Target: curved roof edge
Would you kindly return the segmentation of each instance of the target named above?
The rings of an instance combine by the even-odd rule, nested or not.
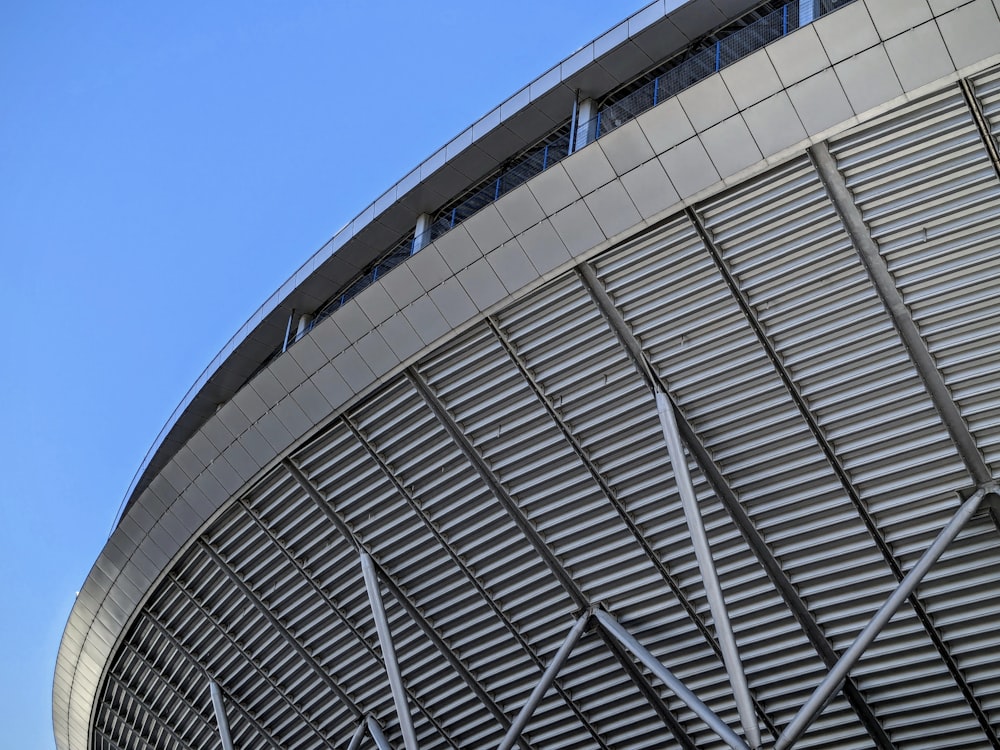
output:
[[[119,522],[121,511],[133,501],[171,456],[216,409],[234,395],[281,343],[292,311],[314,310],[413,227],[419,214],[434,210],[569,117],[576,94],[598,96],[629,81],[702,36],[760,4],[762,0],[655,0],[544,72],[441,147],[349,221],[278,288],[235,333],[188,390],[154,440],[125,493],[114,526]]]
[[[782,63],[770,60],[779,75],[790,74],[796,79],[761,101],[738,107],[738,115],[703,123],[691,137],[678,135],[674,142],[658,144],[649,161],[672,162],[677,171],[667,170],[678,189],[676,199],[652,211],[636,226],[649,226],[672,212],[783,161],[804,147],[971,73],[1000,62],[1000,33],[969,46],[959,33],[971,31],[972,10],[948,32],[936,31],[951,58],[931,76],[902,85],[898,92],[864,98],[864,104],[844,98],[838,111],[823,106],[828,84],[856,93],[865,86],[864,76],[848,85],[851,73],[839,63],[867,55],[860,72],[907,54],[905,44],[890,50],[882,39],[833,61],[824,55],[825,64],[810,72],[799,70],[799,59],[790,57]],[[137,503],[113,534],[88,577],[68,621],[59,652],[53,694],[53,714],[59,748],[87,747],[88,720],[84,713],[91,708],[107,664],[138,605],[191,536],[183,527],[200,528],[238,489],[256,477],[256,472],[219,481],[208,468],[199,476],[208,482],[190,481],[189,489],[205,501],[203,507],[193,508],[176,487],[147,461],[144,469],[162,479],[164,496],[147,489],[149,503]],[[597,201],[604,188],[619,189],[628,167],[617,158],[635,130],[661,123],[680,107],[675,103],[651,109],[639,117],[635,127],[628,126],[576,154],[540,179],[570,181],[568,174],[574,167],[586,171],[599,159],[613,166],[616,179],[573,198]],[[766,132],[789,138],[781,142],[776,138],[750,163],[735,163],[723,136],[726,122],[738,122],[753,136]],[[626,239],[636,227],[617,229],[600,227],[601,239],[585,246],[567,241],[568,258],[540,275],[543,280],[612,244]],[[283,294],[291,296],[319,271],[314,265],[300,280],[298,272],[275,293],[246,325],[248,341],[260,330],[268,311],[280,310]],[[979,1],[957,4],[935,15],[989,7],[993,25],[980,30],[991,33],[997,22],[995,3]],[[714,75],[692,88],[691,100],[706,100],[722,79]],[[452,332],[504,301],[495,300],[469,312],[465,320],[447,321]],[[342,353],[355,359],[365,352],[361,333],[344,342]],[[528,249],[526,237],[540,227],[547,231],[557,231],[547,219],[516,234]],[[697,183],[690,181],[704,162],[712,166],[713,179]],[[238,334],[215,360],[222,364],[237,351]],[[301,355],[293,348],[290,356],[276,359],[267,370],[274,371]],[[705,159],[694,167],[685,157],[688,143]],[[337,330],[335,315],[309,337]],[[746,68],[769,58],[763,49],[750,57]],[[857,6],[888,6],[888,0],[859,0]],[[423,351],[449,335],[447,330],[419,347]],[[815,43],[823,36],[819,21],[816,32],[804,35]],[[836,14],[824,22],[828,29],[836,28]],[[887,35],[905,41],[907,29]],[[384,361],[370,368],[376,375],[386,366]],[[209,482],[214,489],[210,494],[201,490]],[[353,388],[355,396],[370,385]],[[195,436],[201,426],[196,424],[189,434]],[[483,255],[502,252],[500,246]],[[546,215],[570,210],[564,207]],[[520,293],[514,289],[505,300]],[[143,492],[132,488],[135,498]],[[322,249],[303,269],[323,253]],[[215,450],[206,437],[206,447]]]

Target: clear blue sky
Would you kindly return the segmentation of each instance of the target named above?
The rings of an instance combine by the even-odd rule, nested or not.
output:
[[[8,331],[0,356],[0,556],[0,748],[51,750],[51,684],[56,652],[72,602],[111,528],[124,492],[156,434],[192,382],[249,315],[336,230],[431,153],[517,89],[643,5],[585,0],[421,3],[318,0],[192,3],[0,1],[0,303]]]

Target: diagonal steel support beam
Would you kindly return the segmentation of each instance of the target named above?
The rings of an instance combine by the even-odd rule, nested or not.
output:
[[[874,287],[891,319],[907,352],[956,448],[970,475],[978,485],[991,481],[991,472],[914,320],[876,243],[864,222],[862,214],[826,143],[818,143],[809,149],[813,163]]]
[[[391,750],[391,746],[388,741],[383,731],[381,726],[373,716],[367,715],[358,725],[348,745],[347,750],[359,750],[361,742],[366,732],[371,735],[379,750]]]
[[[760,344],[839,481],[865,528],[897,581],[901,581],[905,574],[891,547],[883,535],[876,521],[845,468],[835,449],[802,395],[795,380],[759,321],[747,295],[717,246],[711,233],[695,210],[688,209],[687,214]],[[944,638],[919,598],[915,594],[910,596],[910,605],[993,747],[1000,750],[1000,744],[979,699],[972,689],[947,645]]]
[[[671,462],[698,565],[722,651],[723,662],[726,668],[743,729],[748,742],[752,748],[758,748],[762,742],[749,688],[739,653],[705,527],[688,467],[686,457],[674,414],[674,409],[663,389],[658,386],[655,390],[656,406]]]
[[[744,733],[751,747],[758,748],[762,743],[754,705],[738,650],[698,502],[687,464],[687,460],[672,405],[659,378],[657,378],[643,355],[636,360],[654,394],[657,411],[676,481],[687,525],[718,638],[723,662],[727,672]],[[589,264],[580,269],[581,277],[607,318],[610,312],[605,310],[597,295],[607,295]],[[610,299],[605,299],[605,304],[611,305]]]
[[[367,727],[379,750],[393,750],[386,737],[381,726],[373,716],[369,715],[366,720]]]
[[[218,685],[214,680],[210,680],[209,685],[212,702],[223,750],[233,750],[233,745],[230,730],[228,718],[225,707],[223,695]]]
[[[719,641],[661,558],[655,551],[618,496],[590,457],[531,371],[527,364],[517,352],[513,343],[495,319],[487,317],[486,322],[532,392],[568,442],[579,460],[587,470],[651,564],[657,571],[706,642],[721,660],[724,655]],[[777,729],[759,701],[751,696],[756,713],[774,737],[778,735]]]
[[[583,610],[589,609],[591,605],[578,585],[534,526],[506,490],[464,433],[458,426],[445,407],[433,393],[413,367],[406,371],[411,383],[427,405],[521,532],[564,589],[576,606]],[[676,739],[687,750],[694,750],[695,744],[665,703],[645,679],[641,672],[616,641],[600,631],[605,642],[615,657]]]
[[[714,460],[682,413],[674,407],[679,432],[692,457],[711,486],[789,610],[798,622],[809,642],[826,665],[831,668],[839,658],[837,653],[734,492]],[[653,392],[663,387],[636,338],[618,311],[612,299],[589,264],[577,268],[581,281],[623,348],[634,364],[638,373]],[[878,718],[853,680],[848,677],[844,690],[847,700],[880,750],[894,750],[894,745]]]
[[[556,677],[581,637],[590,619],[590,612],[586,611],[578,619],[571,629],[524,705],[499,745],[497,750],[511,750],[547,691],[552,685]]]
[[[982,104],[975,92],[973,85],[968,79],[960,79],[959,85],[966,103],[997,177],[1000,178],[1000,149],[992,134],[991,129],[983,110]]]
[[[347,750],[358,750],[365,733],[367,730],[367,720],[366,720],[359,723],[348,745]]]
[[[632,653],[722,739],[734,750],[749,750],[747,744],[716,714],[695,695],[690,689],[643,646],[608,612],[598,609],[595,616],[601,627]]]
[[[386,478],[437,542],[499,620],[504,624],[511,636],[522,648],[530,659],[540,668],[544,670],[544,663],[508,616],[488,592],[486,587],[463,558],[448,541],[445,536],[417,501],[410,488],[405,487],[401,481],[360,427],[348,416],[344,414],[343,421],[366,451],[372,460],[379,466]],[[602,750],[610,750],[599,734],[567,691],[556,681],[553,686],[562,699],[588,731],[596,744]]]
[[[436,630],[381,566],[378,560],[372,558],[374,566],[396,600],[406,611],[408,615],[442,655],[466,684],[475,694],[505,730],[510,726],[510,721]],[[334,510],[312,482],[292,460],[287,458],[282,461],[282,465],[338,531],[360,551],[366,551],[362,541],[350,527]],[[526,749],[531,746],[525,742]]]
[[[403,682],[382,598],[380,585],[371,556],[362,549],[359,553],[364,580],[382,652],[384,665],[388,678],[391,692],[406,750],[417,750],[417,740],[407,699],[407,695]]]
[[[840,688],[849,673],[885,626],[923,579],[975,512],[986,493],[997,491],[997,484],[991,483],[976,491],[959,509],[903,580],[858,635],[779,737],[775,745],[775,750],[787,750],[806,730]]]

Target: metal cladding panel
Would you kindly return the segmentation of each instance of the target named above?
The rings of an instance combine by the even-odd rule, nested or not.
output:
[[[828,549],[843,541],[850,514],[838,516],[829,497],[835,490],[798,415],[791,412],[772,368],[746,326],[730,294],[691,224],[685,218],[667,225],[652,239],[599,258],[596,264],[600,278],[684,413],[805,599],[816,598],[814,614],[833,623],[845,616],[837,602],[821,600],[830,596],[831,580],[823,575],[821,562],[830,556]],[[823,666],[712,491],[701,481],[699,499],[741,652],[747,651],[746,669],[750,686],[772,711],[775,724],[786,723],[822,676]],[[822,716],[829,730],[836,728],[842,746],[869,747],[864,733],[843,733],[843,726],[853,722],[853,713],[841,697]],[[852,565],[878,568],[872,554],[849,544]],[[830,742],[818,724],[803,742]],[[890,582],[886,579],[882,587],[867,593],[874,609]],[[795,462],[789,470],[766,468],[780,456]],[[862,614],[852,615],[859,628]],[[840,601],[847,600],[847,581]]]
[[[907,569],[926,548],[954,510],[956,502],[946,489],[961,483],[960,463],[904,350],[816,174],[804,157],[709,203],[701,210],[726,265],[773,350],[787,370],[795,389],[834,455],[819,464],[839,463],[850,486],[833,481],[822,513],[803,497],[796,503],[812,526],[796,529],[780,543],[772,536],[775,548],[787,562],[787,548],[793,545],[809,555],[827,592],[808,595],[828,634],[845,646],[879,604],[892,580],[874,534],[883,537]],[[903,611],[855,670],[860,684],[902,747],[946,727],[954,746],[983,739],[964,700],[913,612]],[[876,530],[867,529],[845,489],[872,515]],[[825,607],[854,615],[861,620],[824,613]],[[918,674],[923,692],[914,696],[911,681]]]
[[[632,370],[578,281],[572,277],[541,290],[532,300],[502,313],[496,320],[513,351],[536,382],[540,392],[628,516],[647,536],[654,530],[646,522],[668,510],[663,501],[665,486],[651,488],[659,503],[644,519],[630,503],[629,482],[654,484],[655,468],[631,453],[644,440],[633,431],[634,420],[623,414],[629,400],[594,390],[617,381]],[[588,560],[585,566],[570,566],[575,581],[597,601],[603,601],[643,644],[679,675],[697,675],[715,687],[726,679],[718,660],[653,565],[667,563],[653,543],[657,560],[651,560],[632,536],[589,470],[585,470],[576,453],[566,463],[567,475],[586,483],[589,501],[577,515],[577,499],[571,498],[572,512],[559,511],[560,495],[535,499],[541,530],[546,533],[549,515],[571,525],[571,533],[555,543],[558,551],[586,539],[605,569]],[[662,723],[621,678],[597,692],[594,687],[574,689],[574,696],[584,689],[585,696],[578,699],[612,747],[635,747],[664,738]],[[697,737],[700,723],[671,695],[657,688],[690,732]],[[574,661],[566,666],[568,684],[587,681],[585,670],[576,671]],[[508,361],[504,367],[522,394],[526,388]],[[595,535],[592,513],[602,520],[605,536]],[[713,707],[726,711],[727,699]],[[607,421],[611,410],[618,412],[611,422]],[[622,721],[626,709],[633,720]],[[538,404],[538,395],[525,398]],[[717,742],[717,738],[704,738],[705,743]],[[544,427],[551,434],[553,423]]]
[[[994,383],[1000,363],[1000,317],[997,313],[1000,267],[996,247],[1000,234],[1000,184],[962,95],[953,89],[914,104],[834,142],[831,146],[899,291],[985,459],[996,467],[1000,442],[1000,398]],[[994,710],[999,702],[996,686],[984,679],[983,663],[1000,661],[1000,633],[991,625],[1000,615],[1000,597],[993,591],[970,597],[967,589],[977,580],[968,571],[1000,570],[1000,552],[994,542],[997,528],[984,515],[974,519],[930,573],[921,589],[921,597],[983,707]],[[892,539],[904,558],[913,560],[924,542],[945,522],[956,507],[955,490],[972,485],[948,436],[929,408],[901,422],[894,439],[870,446],[869,453],[895,454],[908,482],[889,479],[880,490],[896,503],[907,538]],[[993,117],[996,73],[982,76],[974,88]],[[958,745],[963,735],[957,732],[946,739]],[[919,201],[912,197],[915,184],[920,186]],[[969,732],[968,745],[982,741]]]
[[[1000,237],[1000,183],[962,94],[953,88],[893,114],[889,126],[883,121],[834,141],[833,150],[894,279],[976,441],[995,471],[1000,463],[1000,398],[991,380],[1000,363],[1000,316],[996,311],[1000,286],[1000,255],[995,251]],[[996,87],[994,72],[973,88],[986,98],[986,105],[993,110],[991,89]]]
[[[539,674],[537,665],[525,652],[527,641],[515,622],[526,618],[524,608],[559,611],[563,606],[557,591],[547,597],[540,592],[551,585],[549,573],[534,558],[476,474],[461,457],[455,444],[409,383],[400,379],[351,417],[408,498],[409,517],[404,523],[421,531],[418,544],[390,537],[384,544],[399,563],[390,573],[409,592],[415,603],[487,691],[506,710],[520,704]],[[463,712],[482,712],[486,735],[479,742],[499,742],[498,725],[475,701]],[[540,593],[536,601],[518,601],[526,588]],[[398,535],[401,524],[381,530],[381,537]],[[504,570],[497,560],[503,560],[512,567]],[[468,716],[459,723],[472,723]]]

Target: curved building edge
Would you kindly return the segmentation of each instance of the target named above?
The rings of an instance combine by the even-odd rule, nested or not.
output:
[[[715,3],[653,3],[535,80],[420,165],[349,223],[266,301],[207,368],[160,435],[130,491],[128,507],[85,582],[68,621],[58,657],[53,690],[53,720],[59,749],[88,748],[94,703],[107,664],[135,612],[186,545],[239,493],[293,448],[392,375],[491,312],[559,274],[694,203],[802,153],[804,149],[893,108],[1000,62],[1000,23],[996,1],[947,2],[916,24],[872,30],[876,37],[834,47],[823,42],[843,33],[848,20],[838,12],[781,40],[782,54],[765,48],[647,112],[516,189],[412,257],[409,274],[382,279],[352,300],[243,385],[248,373],[282,339],[290,311],[323,301],[322,290],[344,282],[385,247],[378,242],[395,214],[416,219],[421,191],[430,191],[462,154],[496,133],[520,113],[554,101],[564,110],[572,103],[581,76],[608,75],[601,65],[645,33],[662,33],[664,23],[676,30],[678,10]],[[920,45],[930,32],[948,54],[946,63],[925,66],[913,80],[886,87],[871,84]],[[633,190],[656,194],[634,213],[621,210]],[[875,17],[898,4],[885,0],[856,0]],[[722,91],[731,107],[717,107]]]

